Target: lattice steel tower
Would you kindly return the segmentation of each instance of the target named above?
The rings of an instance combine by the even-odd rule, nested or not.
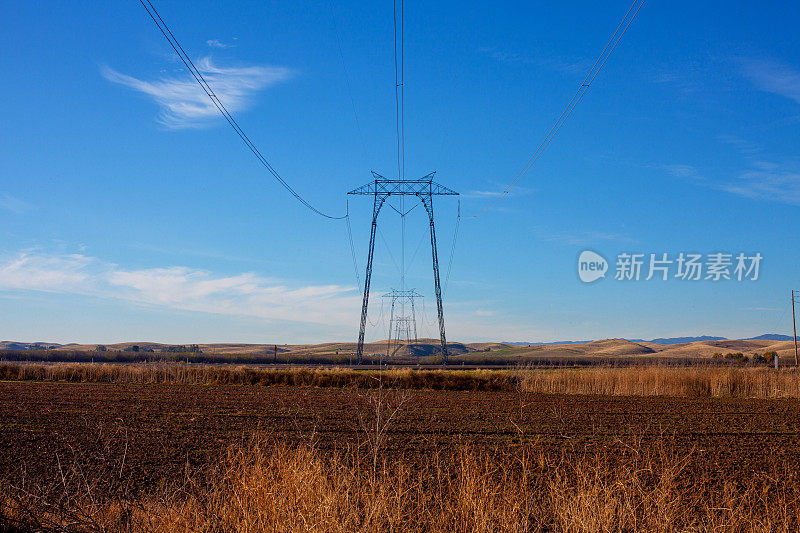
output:
[[[408,290],[400,289],[392,289],[390,292],[383,295],[384,298],[391,298],[391,306],[389,326],[389,334],[387,342],[387,356],[392,356],[402,347],[403,343],[408,344],[418,339],[415,311],[415,299],[424,297],[413,289]],[[395,312],[398,301],[400,302],[400,314],[396,316]],[[410,315],[406,314],[405,303],[410,303]]]
[[[390,196],[415,197],[419,199],[427,211],[429,222],[435,294],[436,298],[441,347],[442,353],[445,363],[448,355],[446,339],[439,270],[434,219],[433,197],[441,195],[458,195],[458,193],[433,181],[435,171],[417,180],[397,179],[388,179],[372,171],[374,181],[348,192],[347,194],[373,196],[373,212],[368,255],[365,278],[357,353],[358,361],[362,360],[373,261],[375,238],[378,216],[384,203]]]

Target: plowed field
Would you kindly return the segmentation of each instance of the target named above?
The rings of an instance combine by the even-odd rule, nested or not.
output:
[[[322,449],[358,446],[367,441],[364,427],[374,423],[376,411],[369,392],[347,389],[286,387],[0,382],[0,477],[7,479],[51,477],[66,463],[95,464],[106,458],[125,469],[136,488],[145,488],[163,478],[178,478],[187,466],[201,466],[215,460],[230,442],[246,438],[256,429],[287,439],[300,440],[316,439]],[[774,472],[776,464],[800,468],[800,400],[529,395],[510,392],[435,391],[387,391],[384,403],[390,407],[403,400],[396,419],[388,426],[388,445],[392,451],[410,458],[434,447],[468,445],[500,447],[535,439],[555,452],[576,453],[622,441],[646,446],[663,442],[673,451],[690,454],[698,476],[711,477]]]

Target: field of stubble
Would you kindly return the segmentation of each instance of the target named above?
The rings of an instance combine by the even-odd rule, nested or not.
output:
[[[4,509],[6,527],[49,527],[79,530],[225,530],[233,523],[276,530],[360,530],[409,529],[589,531],[615,524],[610,530],[664,530],[780,531],[796,529],[800,457],[800,400],[717,397],[672,397],[549,395],[515,391],[377,390],[308,387],[100,383],[1,382],[0,389],[0,476],[9,494]],[[232,495],[219,495],[224,485],[253,499],[260,489],[232,481],[237,474],[250,483],[267,474],[271,490],[234,510],[228,509]],[[299,475],[322,495],[310,503],[279,493],[290,473]],[[344,492],[357,508],[335,508],[329,501],[341,502]],[[351,479],[347,487],[337,487],[333,480]],[[515,486],[513,495],[497,496]],[[461,479],[472,470],[472,481]],[[263,505],[274,510],[263,516]],[[400,498],[404,491],[417,497]]]

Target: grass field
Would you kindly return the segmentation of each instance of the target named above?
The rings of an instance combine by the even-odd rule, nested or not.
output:
[[[0,380],[29,381],[53,381],[144,384],[153,383],[257,385],[263,386],[286,385],[313,387],[345,387],[369,389],[378,387],[447,390],[519,390],[532,393],[667,396],[728,396],[765,398],[800,397],[800,372],[795,367],[781,370],[760,367],[667,367],[655,366],[597,367],[573,369],[541,370],[534,367],[518,367],[512,370],[416,370],[412,369],[364,370],[318,367],[256,368],[245,366],[213,366],[158,363],[154,364],[0,363]]]
[[[439,372],[322,370],[224,369],[191,365],[5,365],[0,384],[0,515],[6,528],[107,531],[778,531],[797,531],[800,488],[800,405],[796,372],[749,368],[602,368],[573,370],[443,371]]]

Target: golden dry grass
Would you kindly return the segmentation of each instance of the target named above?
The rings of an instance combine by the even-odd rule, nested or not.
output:
[[[178,484],[124,499],[104,498],[79,490],[68,500],[58,493],[54,500],[37,494],[35,487],[26,492],[9,490],[0,499],[0,519],[5,516],[5,523],[54,530],[96,531],[209,532],[313,531],[317,532],[382,531],[487,532],[503,531],[616,532],[648,531],[785,532],[797,530],[798,482],[782,482],[781,475],[760,477],[744,473],[741,479],[719,482],[696,480],[687,485],[686,473],[691,470],[692,457],[671,455],[667,445],[648,449],[627,443],[594,455],[548,455],[534,444],[501,450],[467,448],[442,452],[411,460],[385,457],[377,467],[357,453],[324,453],[310,445],[288,446],[257,435],[251,441],[230,447],[220,464],[203,475],[189,475]]]
[[[639,366],[619,368],[607,367],[543,370],[528,369],[502,370],[410,370],[361,371],[341,368],[312,368],[262,369],[238,366],[223,367],[198,365],[164,364],[0,363],[0,380],[93,382],[211,384],[375,388],[379,386],[395,388],[465,390],[519,390],[530,393],[694,397],[698,396],[768,398],[800,398],[800,371],[794,368],[776,370],[762,367],[683,367]]]
[[[688,397],[699,396],[765,398],[800,398],[800,374],[795,368],[776,371],[768,368],[713,368],[628,367],[616,368],[568,369],[552,371],[525,371],[520,378],[520,386],[523,391],[536,393],[647,396],[681,396]]]

